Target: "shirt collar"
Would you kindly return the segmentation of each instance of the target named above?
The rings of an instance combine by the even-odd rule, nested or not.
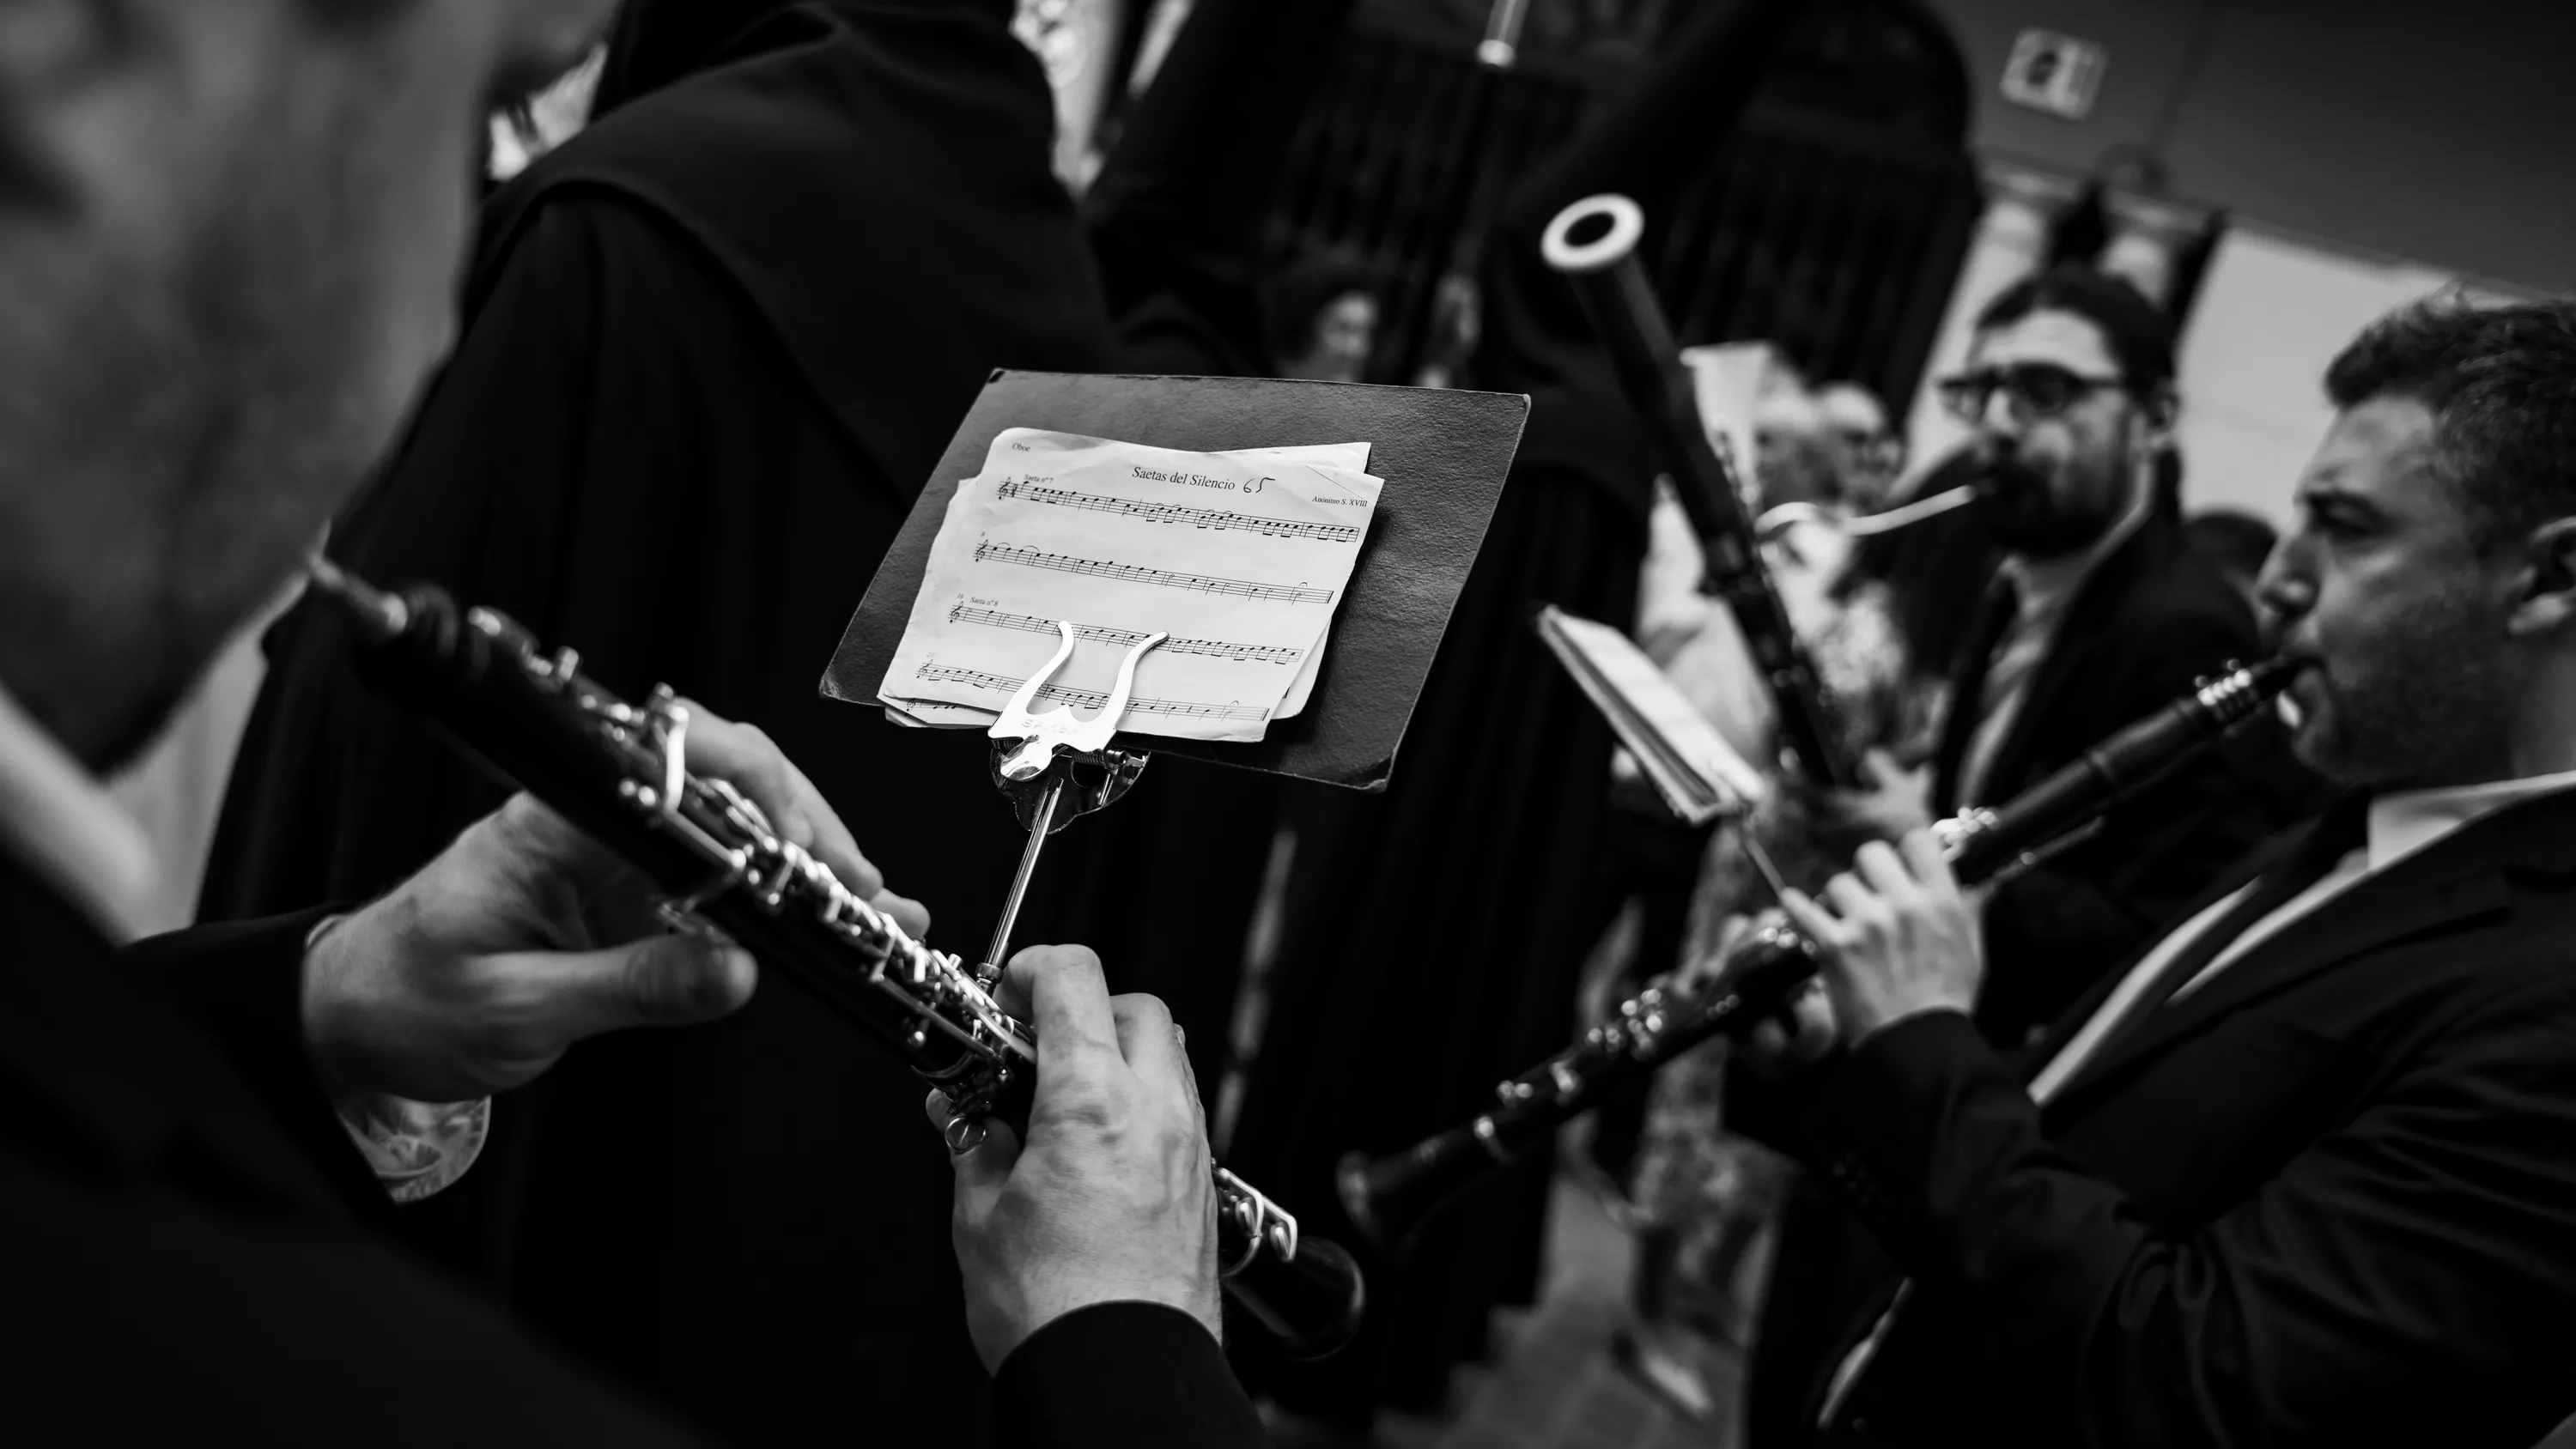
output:
[[[2576,786],[2576,770],[2461,786],[2382,793],[2373,797],[2367,809],[2367,866],[2374,873],[2491,813],[2536,797]]]
[[[2008,553],[2002,561],[1999,569],[2016,587],[2017,615],[2025,621],[2052,617],[2064,609],[2087,577],[2143,527],[2154,506],[2154,490],[2141,483],[2127,513],[2090,548],[2080,553],[2035,560]]]
[[[160,869],[150,837],[117,803],[81,763],[0,687],[0,846],[73,903],[111,940],[122,942],[135,937],[152,909]]]

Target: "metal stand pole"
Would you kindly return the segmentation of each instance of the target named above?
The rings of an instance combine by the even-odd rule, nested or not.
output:
[[[1008,947],[1022,903],[1040,855],[1054,822],[1054,817],[1066,784],[1061,769],[1052,776],[1035,806],[1029,828],[1029,838],[1002,907],[996,932],[975,978],[989,991],[1001,978],[1006,968]]]

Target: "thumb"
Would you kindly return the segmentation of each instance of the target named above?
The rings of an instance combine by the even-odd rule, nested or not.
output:
[[[584,952],[530,953],[514,959],[532,1003],[531,1015],[564,1044],[607,1032],[641,1026],[677,1026],[717,1019],[739,1009],[753,995],[758,971],[747,951],[707,935],[681,933],[649,936],[621,946]]]

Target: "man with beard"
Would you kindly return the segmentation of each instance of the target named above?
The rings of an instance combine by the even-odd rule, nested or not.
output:
[[[1938,383],[1943,403],[1977,433],[1954,467],[1987,487],[1978,522],[1924,527],[1981,528],[2003,556],[1980,610],[1947,662],[1947,700],[1929,765],[1904,773],[1876,753],[1866,760],[1876,788],[1825,804],[1856,837],[1893,840],[1935,818],[2007,800],[2124,726],[2262,650],[2250,605],[2186,540],[2179,508],[2173,349],[2168,321],[2127,283],[2077,267],[2028,277],[1998,296],[1979,316],[1965,370]],[[1987,892],[1982,926],[1987,966],[1972,1017],[1987,1041],[2002,1050],[2018,1047],[2177,914],[2226,864],[2313,806],[2313,792],[2268,719],[2105,815],[2095,833]],[[1851,1254],[1820,1186],[1796,1181],[1781,1215],[1772,1286],[1764,1301],[1747,1398],[1748,1441],[1774,1444],[1802,1426],[1801,1367],[1825,1350],[1839,1324],[1827,1310],[1873,1270]],[[1757,1136],[1778,1134],[1773,1093],[1738,1071],[1728,1125]],[[1911,636],[1948,631],[1926,628],[1926,609],[1912,621]]]
[[[1873,756],[1874,791],[1832,803],[1861,832],[1888,840],[1931,819],[2006,800],[2120,727],[2261,650],[2251,608],[2186,540],[2178,508],[2173,347],[2167,321],[2126,282],[2069,267],[2012,286],[1981,313],[1965,370],[1938,383],[1945,406],[1975,429],[1992,537],[2005,554],[1981,616],[1949,671],[1949,697],[1932,761],[1911,775]],[[2267,724],[2107,817],[2097,835],[1992,891],[1984,922],[1989,968],[1975,1019],[1993,1043],[2015,1046],[2092,985],[2095,973],[2158,930],[2224,864],[2304,810],[2278,730]]]
[[[217,644],[267,595],[381,446],[449,335],[481,114],[491,94],[563,60],[602,18],[595,0],[17,0],[0,5],[0,734],[0,1287],[16,1327],[0,1366],[12,1443],[667,1444],[685,1437],[393,1249],[393,1181],[423,1153],[380,1130],[390,1098],[469,1102],[525,1083],[588,1035],[725,1015],[752,995],[754,965],[725,943],[616,926],[648,918],[641,883],[544,807],[513,797],[383,898],[113,947],[151,869],[148,849],[95,782],[152,736]],[[1012,989],[1038,1020],[1043,1056],[1026,1143],[1002,1129],[957,1159],[953,1238],[966,1280],[966,1322],[1014,1444],[1256,1443],[1261,1430],[1218,1350],[1210,1171],[1195,1095],[1169,1019],[1150,999],[1111,1000],[1087,951],[1038,947],[1012,963]],[[918,931],[919,908],[890,896],[816,790],[757,732],[700,714],[689,733],[692,768],[737,784],[849,885]],[[439,1113],[438,1177],[470,1167],[482,1114]],[[917,1443],[857,1420],[852,1443]]]
[[[1789,1138],[1883,1251],[1880,1273],[1840,1304],[1843,1337],[1803,1369],[1802,1441],[1934,1445],[2531,1445],[2576,1406],[2576,1244],[2565,1224],[2576,1190],[2576,888],[2576,302],[2482,310],[2423,303],[2381,320],[2333,362],[2326,384],[2338,416],[2297,488],[2297,525],[2269,558],[2259,589],[2285,658],[2304,666],[2292,688],[2296,756],[2351,791],[2314,823],[2276,838],[2016,1058],[1995,1052],[1969,1020],[1984,970],[1977,919],[1927,832],[1869,846],[1814,901],[1793,892],[1784,903],[1824,958],[1823,988],[1801,1002],[1799,1038],[1756,1037],[1777,1060],[1840,1051],[1791,1081],[1803,1104]]]

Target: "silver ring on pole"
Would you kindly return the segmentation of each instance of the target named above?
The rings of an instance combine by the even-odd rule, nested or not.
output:
[[[1635,251],[1645,227],[1642,209],[1630,198],[1610,192],[1582,199],[1564,208],[1551,221],[1542,236],[1542,257],[1551,268],[1569,274],[1586,274],[1615,266]],[[1598,223],[1607,223],[1598,234],[1577,242],[1574,235],[1579,228],[1589,232]]]

